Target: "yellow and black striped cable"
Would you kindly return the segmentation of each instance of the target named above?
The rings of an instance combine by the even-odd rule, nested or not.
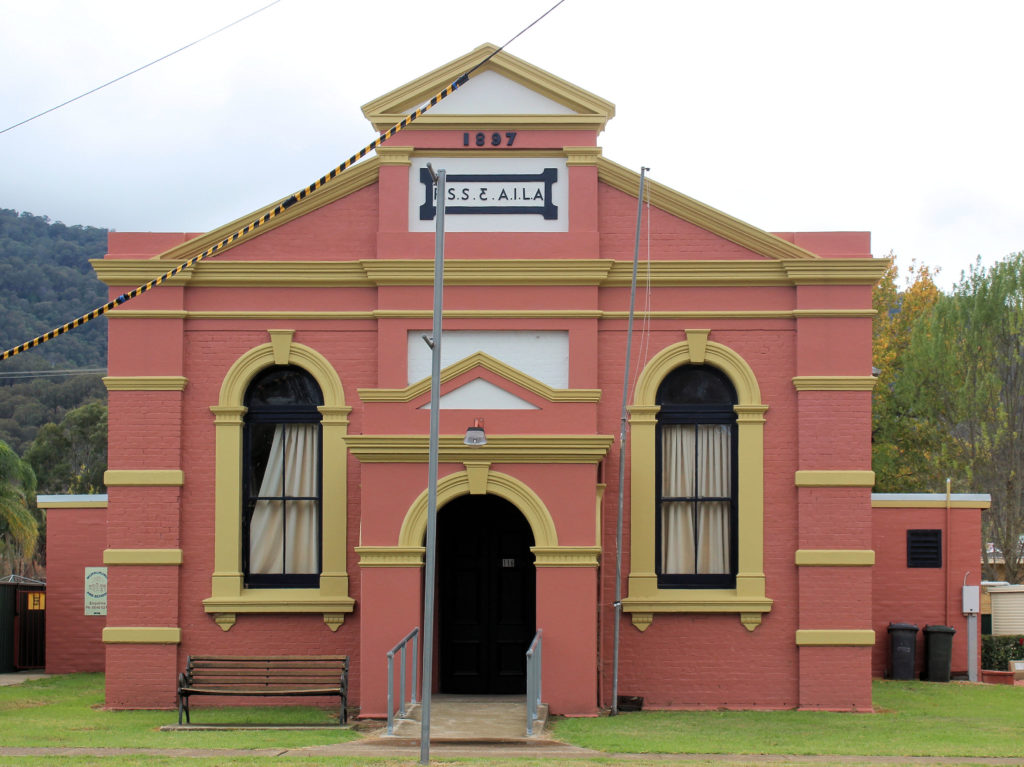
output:
[[[427,111],[467,82],[471,73],[498,52],[496,51],[450,84],[427,103],[405,117],[339,166],[303,189],[293,194],[235,233],[162,275],[63,325],[33,339],[0,353],[0,362],[26,351],[95,319],[118,306],[159,285],[201,261],[248,236],[296,203],[312,194],[418,118]]]

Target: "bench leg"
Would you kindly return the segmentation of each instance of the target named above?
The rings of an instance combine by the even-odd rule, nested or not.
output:
[[[190,713],[187,696],[185,696],[179,693],[178,700],[178,722],[180,726],[182,723],[182,714],[184,710],[186,722],[190,724]]]

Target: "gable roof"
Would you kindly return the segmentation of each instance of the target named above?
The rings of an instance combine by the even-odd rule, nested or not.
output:
[[[474,73],[493,72],[518,84],[568,109],[568,114],[492,115],[501,125],[542,126],[601,131],[616,111],[613,104],[538,67],[503,51],[493,44],[488,43],[365,104],[361,109],[377,131],[388,130],[414,109],[430,99],[464,74],[481,65]],[[427,112],[409,127],[433,128],[467,126],[487,127],[487,115],[467,115]],[[472,76],[464,88],[472,84]]]

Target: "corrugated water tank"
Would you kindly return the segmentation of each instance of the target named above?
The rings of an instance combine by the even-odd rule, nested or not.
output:
[[[989,590],[992,613],[992,635],[1024,635],[1024,585],[1012,585],[993,588]]]

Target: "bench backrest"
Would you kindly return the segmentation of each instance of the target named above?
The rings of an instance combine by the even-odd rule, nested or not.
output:
[[[186,672],[190,685],[237,689],[250,689],[254,692],[267,688],[314,689],[329,687],[344,685],[348,664],[348,657],[344,655],[290,656],[269,656],[261,658],[234,656],[193,655],[189,656]]]

